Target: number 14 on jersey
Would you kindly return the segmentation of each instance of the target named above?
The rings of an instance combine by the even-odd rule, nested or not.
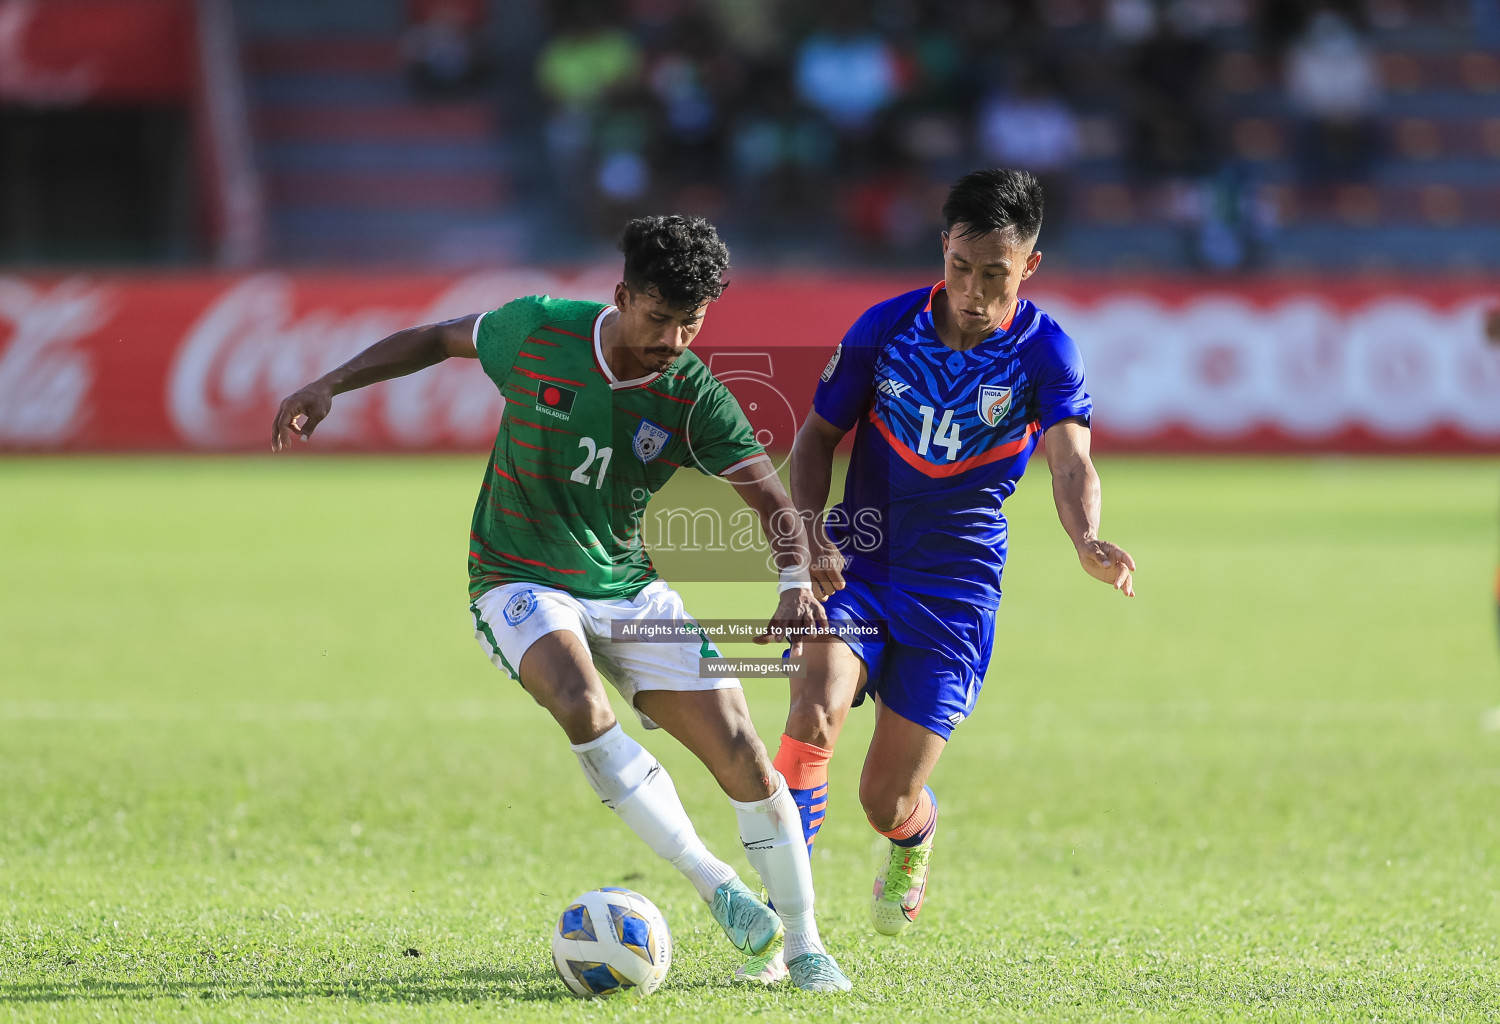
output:
[[[935,437],[932,433],[936,409],[923,405],[919,410],[923,418],[922,431],[917,454],[925,456],[928,452],[930,445],[935,444],[946,449],[948,462],[956,459],[961,444],[960,437],[960,424],[953,422],[953,410],[944,409]]]

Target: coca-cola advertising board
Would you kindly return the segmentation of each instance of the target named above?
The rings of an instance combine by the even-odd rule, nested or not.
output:
[[[153,104],[185,101],[193,91],[194,53],[194,0],[0,0],[0,102],[46,107],[92,104]]]
[[[1500,298],[1494,290],[1456,284],[1272,283],[1217,285],[1058,279],[1026,289],[1079,342],[1096,404],[1095,441],[1114,450],[1409,451],[1500,452],[1500,346],[1486,336]],[[536,293],[609,300],[618,268],[565,272],[512,270],[458,276],[329,274],[0,276],[0,451],[245,451],[268,448],[272,416],[280,398],[394,330],[496,307],[517,296]],[[921,276],[782,277],[740,274],[711,311],[694,349],[735,392],[767,446],[784,450],[810,401],[819,374],[848,325],[871,303],[929,282]],[[341,396],[311,447],[317,450],[401,451],[475,449],[489,445],[499,420],[501,398],[474,362],[453,360],[415,375]]]

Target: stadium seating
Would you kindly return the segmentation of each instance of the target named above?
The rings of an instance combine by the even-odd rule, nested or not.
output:
[[[1300,270],[1308,268],[1390,270],[1414,263],[1436,271],[1469,271],[1500,266],[1500,95],[1500,54],[1480,48],[1460,30],[1423,25],[1419,30],[1375,34],[1384,93],[1378,109],[1374,160],[1358,180],[1312,184],[1300,178],[1297,165],[1298,124],[1284,97],[1273,63],[1242,40],[1219,55],[1216,78],[1223,149],[1264,215],[1261,263],[1271,269]],[[1064,249],[1069,263],[1092,267],[1137,268],[1193,261],[1190,226],[1173,209],[1173,188],[1133,180],[1119,151],[1119,108],[1106,101],[1093,113],[1116,143],[1090,155],[1076,176],[1073,224]]]
[[[400,4],[322,4],[311,10],[292,4],[271,2],[240,6],[244,58],[258,146],[269,204],[273,259],[286,263],[367,263],[466,265],[515,259],[507,148],[495,103],[488,99],[432,99],[419,97],[409,86],[399,47]]]
[[[1434,271],[1461,272],[1500,267],[1500,59],[1458,23],[1415,23],[1374,32],[1382,91],[1370,131],[1370,158],[1356,173],[1319,178],[1304,167],[1305,130],[1287,100],[1277,59],[1243,27],[1210,37],[1214,63],[1205,102],[1214,138],[1209,174],[1145,173],[1131,162],[1126,50],[1097,23],[1055,30],[1048,38],[1078,120],[1082,149],[1078,162],[1048,185],[1066,192],[1044,240],[1054,267],[1089,269],[1389,269],[1415,260]],[[285,0],[237,3],[259,152],[269,195],[273,259],[290,263],[379,262],[463,265],[538,258],[587,259],[601,240],[580,236],[570,249],[534,226],[572,209],[547,182],[542,105],[535,95],[489,88],[468,99],[420,100],[409,85],[399,46],[408,8],[401,0],[327,0],[314,6]],[[799,252],[813,242],[806,227],[750,246],[732,204],[715,215],[752,258]],[[852,222],[842,240],[817,232],[818,251],[856,265],[874,258]],[[1215,256],[1214,210],[1228,221],[1233,247]],[[833,180],[827,185],[847,201],[869,182]],[[854,208],[836,194],[828,208]],[[528,184],[519,168],[541,169]],[[511,83],[531,74],[519,65]]]

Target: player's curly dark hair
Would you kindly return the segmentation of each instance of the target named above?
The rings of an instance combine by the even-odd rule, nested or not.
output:
[[[1041,227],[1044,207],[1042,187],[1031,174],[1023,170],[993,168],[970,172],[952,185],[942,211],[945,223],[950,233],[955,224],[965,224],[964,237],[975,237],[994,231],[1014,230],[1018,242],[1026,243],[1035,241]]]
[[[713,225],[703,218],[669,215],[636,218],[626,224],[619,246],[624,255],[624,282],[633,292],[644,293],[656,290],[672,308],[690,310],[719,297],[728,283],[722,278],[730,265],[729,249],[719,238]]]

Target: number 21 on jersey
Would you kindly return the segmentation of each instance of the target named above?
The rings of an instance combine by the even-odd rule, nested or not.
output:
[[[585,449],[586,454],[582,463],[571,472],[570,479],[575,482],[586,485],[592,484],[596,490],[601,488],[612,454],[612,447],[597,448],[594,440],[586,437],[579,437],[579,446]],[[588,478],[588,471],[597,460],[598,466],[596,479],[591,482]]]

